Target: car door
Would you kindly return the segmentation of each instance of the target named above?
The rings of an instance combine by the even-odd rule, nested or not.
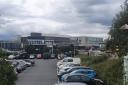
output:
[[[73,76],[69,76],[67,79],[67,82],[80,82],[81,80],[81,78],[77,75],[71,75]]]

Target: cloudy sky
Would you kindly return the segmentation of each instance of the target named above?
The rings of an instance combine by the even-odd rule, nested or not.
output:
[[[17,35],[25,35],[30,33],[31,32],[40,32],[46,34],[59,34],[63,35],[82,36],[90,36],[107,37],[107,32],[108,32],[111,25],[112,20],[116,13],[118,13],[120,10],[120,5],[125,1],[123,0],[0,0],[0,39],[8,39],[13,37]]]

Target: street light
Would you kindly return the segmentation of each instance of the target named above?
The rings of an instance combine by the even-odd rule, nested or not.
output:
[[[124,30],[128,30],[128,25],[126,24],[124,25],[119,29]]]
[[[75,44],[74,46],[74,58],[75,56]]]
[[[128,60],[128,56],[124,56],[124,60],[123,58],[124,64],[124,74],[125,72],[124,77],[124,85],[127,85],[128,80],[127,82],[128,76],[128,71],[127,73],[128,65],[124,63],[128,62],[127,58]],[[128,25],[126,24],[124,25],[119,29],[124,30],[128,30]],[[128,1],[128,0],[125,0],[127,1]]]

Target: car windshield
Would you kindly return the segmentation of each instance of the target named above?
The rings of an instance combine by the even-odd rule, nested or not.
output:
[[[73,59],[64,59],[63,62],[73,62]]]

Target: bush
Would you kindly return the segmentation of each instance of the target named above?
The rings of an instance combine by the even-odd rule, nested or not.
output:
[[[90,57],[88,56],[83,55],[79,55],[79,56],[81,59],[82,65],[89,66],[93,68],[97,73],[98,74],[98,78],[99,78],[103,80],[104,80],[106,85],[123,85],[123,59],[119,58],[121,59],[109,59],[109,57],[105,56]]]
[[[0,56],[3,56],[1,57],[0,58],[0,85],[15,85],[15,81],[17,78],[16,74],[14,72],[13,67],[9,64],[10,63],[6,61],[5,58],[5,56],[4,58],[1,51],[0,54],[1,52]]]
[[[99,78],[103,79],[104,81],[105,79],[106,85],[123,85],[123,64],[122,59],[118,59],[116,60],[107,60],[101,63],[94,65],[91,66],[96,70],[99,75]]]
[[[81,63],[82,65],[86,65],[89,66],[94,64],[101,63],[104,61],[105,61],[110,57],[106,56],[91,56],[79,55],[79,56],[81,59]]]

